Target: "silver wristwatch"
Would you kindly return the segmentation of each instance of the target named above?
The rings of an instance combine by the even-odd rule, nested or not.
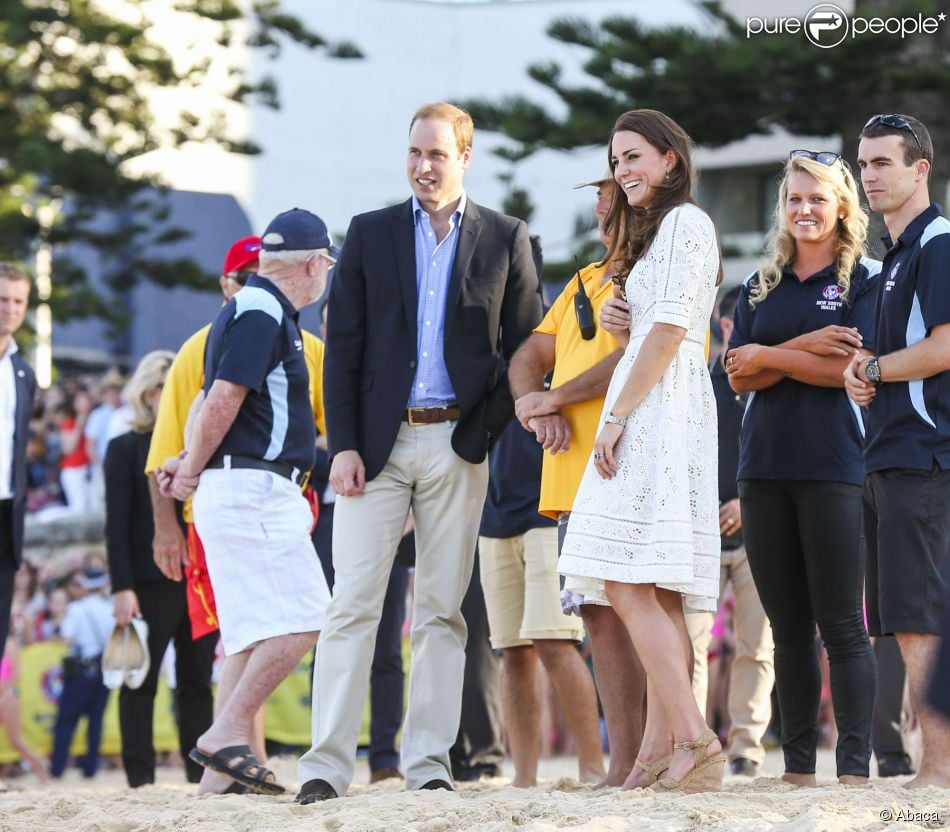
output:
[[[864,370],[867,380],[871,383],[876,385],[880,384],[882,380],[878,357],[872,356],[865,362]]]
[[[604,418],[605,423],[616,424],[625,427],[627,423],[628,417],[622,418],[615,416],[610,410]]]

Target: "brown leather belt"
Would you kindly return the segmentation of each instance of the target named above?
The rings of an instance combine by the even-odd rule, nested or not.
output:
[[[408,408],[404,411],[403,420],[411,425],[426,425],[459,420],[461,413],[459,407],[454,405],[443,407],[420,407]]]

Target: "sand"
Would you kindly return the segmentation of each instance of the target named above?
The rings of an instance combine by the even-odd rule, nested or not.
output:
[[[867,787],[840,787],[834,779],[834,760],[830,752],[820,753],[817,788],[795,789],[776,779],[781,770],[781,757],[773,751],[757,779],[727,777],[723,793],[688,796],[658,795],[648,792],[595,791],[574,781],[576,762],[569,758],[541,762],[541,785],[531,790],[513,789],[507,776],[460,786],[457,792],[406,792],[395,779],[371,786],[355,785],[344,799],[304,807],[293,804],[293,794],[278,798],[259,796],[194,797],[193,788],[182,783],[182,770],[160,769],[159,784],[133,791],[126,788],[122,772],[105,772],[92,781],[84,781],[72,772],[61,782],[40,786],[30,776],[14,782],[11,791],[0,795],[0,832],[261,832],[273,830],[328,832],[448,832],[465,829],[480,832],[605,832],[699,830],[706,832],[748,832],[772,829],[787,832],[950,828],[950,791],[931,789],[909,791],[900,787],[905,778],[872,781]],[[287,758],[272,761],[281,782],[296,787],[295,760]],[[364,762],[357,769],[357,784],[367,783],[368,775]]]

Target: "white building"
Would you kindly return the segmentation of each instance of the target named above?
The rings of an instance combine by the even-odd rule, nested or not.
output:
[[[547,36],[546,29],[555,18],[579,18],[595,24],[610,16],[633,16],[653,27],[684,26],[710,32],[718,23],[694,0],[369,0],[284,0],[284,7],[329,41],[351,41],[366,55],[362,60],[336,60],[290,44],[274,62],[255,52],[228,54],[230,62],[253,61],[252,71],[277,79],[282,109],[259,108],[231,115],[238,130],[264,149],[259,156],[243,157],[201,144],[153,154],[139,166],[159,171],[170,186],[187,192],[233,195],[258,234],[275,214],[297,205],[320,213],[334,233],[344,233],[352,215],[406,199],[410,193],[405,173],[406,141],[411,115],[422,102],[437,100],[498,99],[521,94],[561,115],[565,106],[550,92],[527,76],[528,65],[557,62],[567,83],[585,83],[582,65],[590,51],[562,44]],[[516,185],[528,191],[536,207],[530,230],[542,237],[546,260],[567,259],[571,253],[577,216],[591,216],[592,194],[588,189],[574,190],[573,185],[599,177],[606,168],[606,140],[618,112],[603,113],[604,146],[566,152],[541,151],[513,167],[490,151],[506,142],[502,136],[476,130],[473,164],[465,178],[470,197],[490,207],[500,207],[508,187],[498,176],[514,172]],[[838,149],[830,139],[777,136],[750,138],[721,149],[697,151],[700,180],[698,197],[716,221],[726,253],[746,254],[726,261],[727,282],[736,282],[751,271],[767,225],[780,166],[790,146]],[[187,314],[166,322],[160,332],[142,332],[162,290],[144,285],[135,290],[135,336],[122,346],[135,357],[156,346],[176,347],[192,330],[195,315],[212,317],[220,300],[212,293],[182,301],[182,290],[167,294],[166,306],[187,306]],[[730,0],[725,5],[740,21],[750,14],[801,15],[814,4],[801,0],[764,4],[750,0]],[[207,241],[242,236],[248,228],[230,218],[223,227],[194,229]],[[75,345],[90,346],[105,335],[90,335],[90,325],[63,327],[54,341],[61,351],[80,330],[86,333]],[[213,265],[224,254],[201,250],[202,261]],[[214,211],[190,220],[224,223]]]

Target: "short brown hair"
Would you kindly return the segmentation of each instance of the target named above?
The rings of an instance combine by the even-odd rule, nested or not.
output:
[[[901,140],[900,144],[903,152],[905,167],[910,167],[916,160],[925,159],[933,166],[934,157],[932,140],[928,130],[924,124],[913,116],[902,114],[880,114],[871,118],[860,134],[858,138],[873,138],[890,135],[899,136]],[[896,127],[884,122],[882,118],[895,118],[904,120],[907,126],[903,127]]]
[[[474,125],[471,115],[465,110],[447,102],[438,102],[423,104],[415,113],[410,124],[410,131],[417,120],[430,119],[443,121],[449,123],[453,129],[459,153],[464,152],[467,148],[471,148],[473,141]]]
[[[32,283],[31,279],[28,273],[24,270],[12,263],[6,262],[0,262],[0,279],[6,279],[13,282],[24,281]]]

